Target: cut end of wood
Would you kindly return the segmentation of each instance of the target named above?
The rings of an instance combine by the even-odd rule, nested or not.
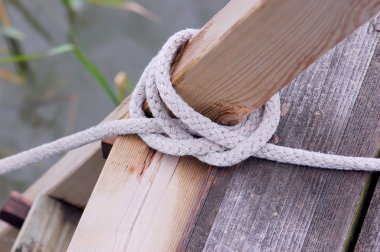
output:
[[[12,191],[9,196],[5,201],[1,208],[0,213],[0,219],[13,226],[19,229],[21,228],[27,216],[32,204],[32,201],[26,198],[21,194],[15,191]]]
[[[205,112],[211,119],[217,123],[228,126],[232,126],[237,124],[247,117],[251,112],[255,110],[244,106],[236,105],[220,102],[213,104],[210,108],[210,109]]]

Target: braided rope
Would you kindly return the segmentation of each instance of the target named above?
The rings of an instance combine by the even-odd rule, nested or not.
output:
[[[177,156],[191,155],[206,163],[216,166],[230,166],[238,163],[252,156],[279,162],[306,166],[347,170],[355,170],[376,171],[380,170],[380,160],[372,158],[351,157],[327,154],[279,146],[268,143],[275,132],[280,119],[280,99],[278,94],[274,95],[263,108],[252,113],[242,122],[234,126],[225,126],[217,124],[197,112],[185,103],[173,88],[170,78],[170,69],[173,59],[179,48],[189,40],[198,31],[188,29],[177,33],[170,37],[158,54],[149,64],[144,71],[132,95],[130,106],[130,119],[107,122],[80,132],[40,146],[4,159],[0,160],[0,174],[23,167],[49,157],[84,145],[111,136],[131,134],[137,134],[152,148],[164,153]],[[147,101],[154,118],[147,118],[142,108],[145,101]],[[170,110],[178,119],[172,118],[169,114]]]

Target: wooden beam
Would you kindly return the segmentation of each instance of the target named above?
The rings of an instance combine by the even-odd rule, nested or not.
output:
[[[0,211],[0,219],[15,227],[16,228],[20,229],[22,226],[27,216],[32,204],[32,201],[26,198],[21,194],[13,190],[3,204]]]
[[[68,246],[75,229],[82,213],[80,209],[73,207],[55,199],[45,196],[41,196],[35,201],[25,222],[12,248],[11,252],[26,251],[65,251]]]
[[[233,124],[248,112],[261,105],[272,95],[330,48],[380,9],[380,1],[345,0],[335,1],[274,0],[258,1],[231,1],[218,15],[203,28],[201,32],[184,50],[179,59],[172,76],[176,88],[182,97],[199,111],[213,119],[226,124]],[[216,176],[216,169],[188,157],[181,158],[164,155],[148,148],[134,135],[117,139],[88,203],[68,250],[72,251],[93,250],[107,251],[111,248],[115,251],[151,251],[169,251],[178,249],[184,244],[192,222],[199,212],[207,194]]]
[[[320,1],[306,0],[240,0],[231,2],[205,25],[201,31],[185,48],[173,68],[172,78],[176,89],[183,99],[200,112],[220,122],[227,124],[233,124],[254,109],[261,107],[269,98],[296,77],[299,73],[372,16],[379,10],[379,0],[344,0],[332,1],[324,0]]]

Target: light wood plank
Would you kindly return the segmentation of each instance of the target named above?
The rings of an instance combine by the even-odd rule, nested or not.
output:
[[[376,14],[379,9],[379,1],[373,0],[339,0],[335,1],[293,0],[240,0],[232,1],[211,20],[207,23],[198,36],[191,40],[174,67],[173,80],[176,90],[192,107],[214,119],[227,124],[235,122],[252,110],[260,107],[275,93],[286,85],[313,62],[372,16]]]
[[[221,14],[203,28],[203,32],[194,41],[209,33],[213,36],[211,27],[227,27],[218,43],[205,46],[199,55],[211,60],[196,59],[188,62],[183,71],[177,70],[172,75],[177,89],[186,100],[192,104],[201,94],[208,98],[202,102],[193,104],[196,109],[217,120],[227,124],[233,123],[248,111],[258,106],[277,90],[345,35],[349,33],[370,15],[380,9],[379,1],[333,1],[316,1],[303,1],[299,0],[281,1],[267,0],[269,1],[241,1],[242,5],[234,1],[227,5]],[[159,251],[174,250],[181,247],[186,242],[190,227],[200,209],[202,204],[215,175],[215,170],[190,158],[169,157],[149,150],[143,143],[134,137],[122,137],[117,139],[90,199],[69,248],[69,251],[100,249],[102,251],[111,249],[115,251],[134,250],[148,251],[152,250]],[[288,36],[306,39],[309,43],[297,45],[303,47],[296,50],[286,43]],[[257,79],[266,79],[266,88],[255,89],[258,85]],[[196,42],[191,42],[185,51],[179,62],[186,58],[186,52]],[[273,51],[260,50],[267,42]],[[257,40],[261,42],[254,49],[260,54],[253,54],[253,47]],[[288,18],[283,19],[278,10],[282,10]],[[270,33],[273,29],[279,32],[280,36]],[[268,67],[264,68],[256,62],[261,62]],[[309,31],[313,40],[307,40]],[[198,65],[202,65],[202,74],[199,71]],[[269,57],[273,64],[266,64]],[[239,58],[233,58],[236,53],[240,54]],[[315,26],[316,21],[324,23]],[[231,99],[226,103],[226,95]],[[248,100],[254,96],[261,98]],[[223,22],[232,22],[226,26]],[[252,59],[256,64],[250,65]],[[258,73],[252,76],[251,71]],[[280,44],[276,39],[283,40]],[[287,66],[292,66],[292,72]],[[229,75],[224,72],[234,73]]]
[[[11,251],[14,252],[49,251],[65,251],[68,246],[75,229],[82,213],[82,211],[52,198],[45,196],[40,196],[34,203],[25,221],[14,245]]]
[[[197,204],[199,197],[207,187],[205,183],[209,172],[204,172],[205,167],[199,162],[190,158],[178,160],[178,158],[160,154],[156,154],[142,143],[137,137],[133,137],[127,142],[120,137],[116,142],[108,160],[112,160],[115,176],[99,181],[93,192],[93,200],[89,201],[87,208],[99,210],[92,212],[91,219],[96,216],[98,221],[88,223],[92,226],[89,231],[85,225],[78,225],[76,233],[91,232],[89,236],[74,241],[70,246],[69,251],[83,251],[95,249],[106,251],[112,248],[131,251],[135,251],[139,248],[147,251],[158,250],[162,251],[171,250],[177,246],[176,242],[181,238],[181,230],[192,213],[192,205]],[[170,232],[172,239],[162,240],[157,234]],[[107,208],[106,213],[104,208],[98,206],[100,201]],[[130,154],[113,156],[121,151]],[[127,245],[125,242],[124,237],[130,237]],[[105,230],[114,230],[117,232],[102,232]],[[104,215],[113,216],[106,220]],[[111,219],[121,220],[117,223]],[[182,181],[183,177],[190,179]],[[147,157],[142,159],[143,155]]]

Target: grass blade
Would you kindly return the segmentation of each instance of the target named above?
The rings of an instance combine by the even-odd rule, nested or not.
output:
[[[93,63],[91,61],[86,55],[80,48],[78,44],[74,30],[74,18],[75,6],[72,5],[75,3],[81,3],[85,0],[61,0],[62,4],[66,10],[66,12],[69,23],[70,30],[67,36],[68,36],[69,41],[76,45],[73,52],[77,59],[80,63],[91,76],[96,80],[98,84],[110,98],[115,105],[120,104],[111,86],[108,82],[105,77],[97,66]]]
[[[20,34],[22,34],[23,33],[17,31],[16,29],[12,28],[12,24],[7,10],[3,0],[0,0],[0,20],[2,24],[2,32],[4,36],[4,39],[13,55],[17,55],[22,54],[23,49],[20,43]],[[18,70],[19,73],[23,75],[28,75],[32,80],[32,77],[30,69],[27,63],[28,62],[21,62],[17,64]],[[17,35],[19,35],[19,38],[17,38]]]
[[[83,4],[83,1],[81,0],[62,0],[63,5],[64,3],[65,8],[73,12],[75,12],[81,9]]]
[[[117,89],[117,98],[120,104],[126,97],[126,94],[132,92],[134,88],[134,86],[130,80],[128,78],[127,74],[124,72],[120,72],[115,76],[114,81],[115,85]]]
[[[101,72],[98,67],[96,67],[86,55],[77,47],[73,50],[74,55],[76,56],[79,61],[87,71],[98,83],[101,87],[107,94],[115,104],[116,105],[120,104],[116,96],[113,91],[111,86],[107,81],[103,74]]]
[[[1,29],[1,33],[6,37],[19,41],[23,40],[25,37],[25,35],[20,31],[13,27],[9,26],[8,27],[4,27]]]
[[[86,0],[86,2],[91,4],[96,5],[108,7],[115,8],[123,8],[125,4],[125,1],[123,0]]]
[[[123,9],[131,11],[144,17],[152,21],[157,23],[161,22],[161,21],[160,17],[151,11],[147,9],[140,4],[136,2],[132,1],[120,0],[86,0],[86,2],[95,5],[107,7],[112,8]]]
[[[52,56],[65,53],[66,52],[73,51],[75,47],[71,44],[64,44],[59,46],[58,46],[47,51],[41,53],[31,54],[20,54],[9,57],[4,58],[0,58],[0,64],[14,63],[34,61],[48,56]]]
[[[147,9],[137,2],[129,1],[125,3],[124,8],[135,13],[140,15],[156,23],[161,23],[161,18],[157,15],[151,11]]]

